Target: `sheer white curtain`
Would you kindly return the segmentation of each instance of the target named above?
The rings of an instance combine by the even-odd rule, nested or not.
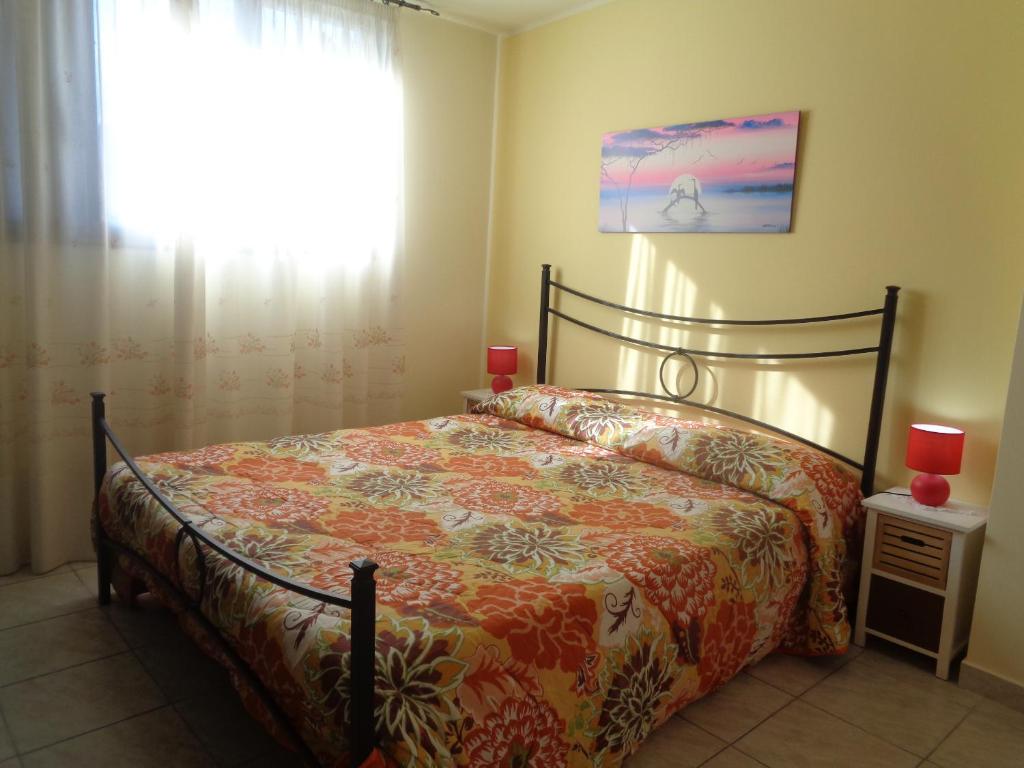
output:
[[[107,0],[49,3],[0,0],[0,524],[0,574],[29,561],[37,572],[92,554],[87,527],[91,497],[88,392],[106,390],[110,420],[136,454],[386,421],[397,415],[404,361],[392,273],[400,251],[402,127],[393,10],[365,0]]]

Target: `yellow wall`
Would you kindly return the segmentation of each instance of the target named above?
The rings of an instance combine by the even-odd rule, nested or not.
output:
[[[967,664],[1024,687],[1024,657],[1021,653],[1021,645],[1024,638],[1024,605],[1019,597],[1020,584],[1024,584],[1024,559],[1021,555],[1021,544],[1024,540],[1024,462],[1024,314],[1022,314],[1011,380],[997,470],[975,607]]]
[[[405,103],[406,152],[405,251],[401,290],[406,351],[406,390],[401,417],[415,419],[459,412],[461,405],[458,391],[476,386],[480,373],[488,218],[492,152],[493,113],[497,36],[418,13],[402,12],[399,16]]]
[[[521,345],[520,383],[532,380],[540,263],[552,262],[567,282],[602,296],[662,310],[741,317],[822,313],[880,305],[885,284],[903,286],[880,461],[879,484],[910,480],[902,464],[907,424],[920,419],[963,425],[968,436],[962,476],[952,479],[954,496],[984,503],[989,497],[1024,275],[1020,231],[1024,153],[1020,148],[1022,7],[1018,0],[966,4],[958,0],[823,2],[819,0],[621,0],[509,39],[502,44],[495,202],[487,340]],[[598,234],[599,143],[603,132],[791,109],[802,111],[793,233],[782,235],[690,234]],[[728,366],[715,368],[716,403],[765,416],[860,456],[870,383],[870,363],[827,364],[819,374],[797,365],[753,379]],[[646,362],[570,330],[557,331],[555,384],[656,384]],[[688,341],[740,350],[742,334],[733,332],[710,340],[694,336]],[[835,343],[872,339],[874,331],[864,326],[836,335]],[[633,327],[600,312],[591,315],[619,331]],[[685,343],[687,339],[661,328],[650,337]],[[764,349],[765,335],[754,335],[745,348]],[[783,346],[805,337],[796,332],[782,334]]]

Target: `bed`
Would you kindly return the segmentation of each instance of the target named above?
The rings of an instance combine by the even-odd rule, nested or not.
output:
[[[125,597],[148,589],[178,612],[184,629],[228,669],[248,709],[283,742],[317,765],[619,765],[665,719],[769,653],[841,654],[850,640],[842,578],[849,553],[858,549],[861,490],[870,487],[892,330],[895,291],[883,307],[880,344],[866,352],[878,355],[865,461],[859,464],[796,438],[660,415],[592,393],[540,384],[508,391],[479,405],[476,413],[370,428],[218,446],[132,459],[106,422],[102,395],[92,401],[97,492],[94,519],[101,601],[109,600],[111,578]],[[572,318],[546,301],[558,285],[544,269],[541,309],[543,343],[549,317]],[[108,440],[123,460],[105,469]],[[669,392],[659,397],[685,403],[684,395]],[[667,356],[693,355],[696,351],[669,349]],[[545,350],[537,379],[544,382]]]

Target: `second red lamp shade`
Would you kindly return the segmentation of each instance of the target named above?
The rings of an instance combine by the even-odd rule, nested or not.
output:
[[[914,499],[924,505],[938,507],[949,499],[950,487],[948,482],[942,475],[959,475],[965,435],[962,430],[952,427],[929,424],[913,424],[910,429],[905,466],[923,473],[914,478],[911,485],[911,493]]]
[[[517,373],[517,346],[489,346],[487,357],[487,372],[493,374],[497,374],[492,381],[491,388],[495,394],[505,391],[513,387],[513,382],[509,375]]]

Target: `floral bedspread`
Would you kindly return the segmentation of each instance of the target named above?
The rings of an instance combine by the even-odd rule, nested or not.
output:
[[[744,666],[778,648],[794,653],[835,654],[845,651],[849,630],[839,579],[847,538],[860,519],[858,479],[835,460],[800,445],[739,430],[659,416],[583,393],[542,386],[514,389],[479,405],[477,414],[147,456],[138,463],[177,507],[225,544],[295,580],[347,594],[351,560],[367,555],[378,563],[377,730],[387,758],[401,765],[616,766],[672,713],[726,682]],[[202,610],[266,684],[326,765],[347,765],[348,616],[263,582],[220,558],[207,556],[209,572]],[[106,534],[138,551],[187,593],[197,594],[197,563],[190,545],[175,549],[176,524],[148,496],[122,463],[107,474],[98,514]]]

